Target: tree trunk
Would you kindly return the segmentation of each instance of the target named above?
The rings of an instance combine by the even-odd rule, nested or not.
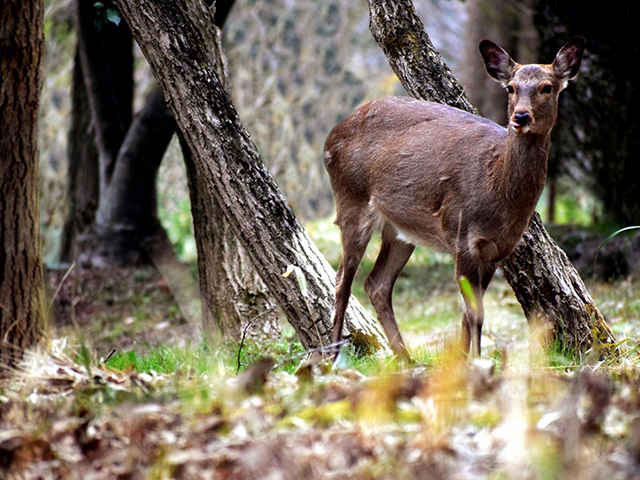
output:
[[[303,345],[308,348],[329,344],[334,290],[334,272],[304,232],[259,157],[257,149],[240,123],[238,115],[220,81],[206,39],[212,37],[206,31],[213,23],[203,3],[180,0],[149,1],[117,0],[118,5],[162,87],[178,125],[183,141],[190,153],[190,184],[192,201],[201,205],[200,214],[210,214],[221,211],[272,295],[295,329]],[[384,342],[380,328],[353,298],[347,319],[347,327],[358,343],[368,346],[378,346]],[[202,247],[211,245],[196,221],[196,234],[199,256],[207,253]],[[282,275],[288,270],[294,271],[290,276]]]
[[[78,56],[83,77],[76,82],[78,91],[84,84],[99,161],[98,182],[94,177],[96,170],[87,164],[76,165],[82,158],[70,157],[70,180],[79,175],[99,185],[97,209],[90,228],[70,233],[81,233],[77,238],[65,239],[65,250],[75,250],[83,266],[132,265],[151,262],[146,249],[149,240],[156,235],[160,239],[167,239],[156,215],[156,178],[159,165],[174,132],[174,123],[158,88],[150,93],[142,110],[133,119],[133,42],[129,28],[124,21],[116,22],[109,20],[105,12],[114,6],[108,1],[99,3],[89,0],[79,0],[77,4]],[[79,91],[74,96],[73,112],[80,118],[84,98]],[[81,140],[86,140],[84,132],[79,132]],[[76,189],[86,189],[85,185],[76,185]]]
[[[279,312],[262,280],[253,266],[245,250],[235,236],[219,205],[213,202],[209,205],[196,194],[207,188],[206,183],[198,183],[199,177],[190,151],[182,136],[179,134],[190,187],[191,207],[197,244],[200,293],[202,304],[202,323],[205,336],[211,341],[216,342],[219,334],[226,339],[240,340],[243,333],[256,339],[279,334]],[[205,44],[211,53],[223,88],[229,86],[226,57],[223,52],[221,28],[234,1],[228,1],[215,4],[214,27],[201,29]]]
[[[215,343],[219,334],[226,339],[240,340],[243,332],[249,336],[257,339],[265,335],[274,336],[279,334],[279,312],[262,280],[253,266],[245,250],[235,236],[219,205],[213,202],[209,205],[201,200],[197,193],[207,188],[205,183],[198,184],[199,177],[190,151],[182,136],[179,134],[190,188],[191,206],[195,232],[201,232],[196,235],[200,292],[202,303],[202,323],[205,336]],[[204,28],[200,30],[212,55],[223,89],[229,85],[227,61],[222,48],[222,37],[220,29],[227,17],[233,1],[215,3],[214,23],[215,27]]]
[[[222,337],[239,340],[244,330],[253,338],[266,333],[273,334],[279,331],[277,306],[269,295],[265,286],[250,260],[245,250],[235,236],[228,221],[216,200],[209,201],[200,194],[207,189],[207,182],[201,180],[189,149],[182,139],[182,149],[187,171],[193,220],[198,253],[198,265],[200,294],[202,301],[202,322],[205,336],[215,344],[219,333]]]
[[[88,99],[78,49],[76,49],[72,82],[72,92],[71,125],[68,135],[68,152],[67,195],[68,209],[61,237],[60,261],[69,263],[77,256],[76,241],[77,235],[85,231],[94,221],[99,199],[99,162]]]
[[[157,216],[157,175],[160,164],[175,130],[175,122],[165,103],[161,90],[157,86],[149,94],[141,111],[136,114],[118,151],[114,167],[108,182],[101,182],[102,188],[99,205],[96,215],[94,227],[86,253],[92,259],[90,263],[123,264],[133,265],[151,262],[146,247],[146,241],[157,235],[164,238],[164,230]]]
[[[115,167],[117,156],[132,119],[134,86],[133,79],[133,46],[131,34],[125,22],[121,22],[117,25],[107,20],[93,0],[77,0],[78,49],[94,125],[100,162],[100,192],[105,191]]]
[[[152,262],[165,278],[185,317],[191,320],[199,318],[199,310],[193,301],[195,289],[186,267],[179,264],[157,217],[156,177],[162,158],[175,129],[175,123],[159,88],[152,90],[140,112],[130,122],[132,71],[130,67],[131,36],[123,19],[118,26],[107,21],[95,7],[95,2],[80,1],[77,12],[80,35],[77,56],[84,61],[76,63],[74,82],[69,178],[70,182],[70,209],[63,237],[62,259],[68,261],[78,256],[82,265],[104,266],[112,264],[129,265]],[[220,213],[208,216],[207,235],[213,242],[199,258],[202,290],[210,293],[205,295],[204,324],[205,332],[221,328],[226,336],[237,338],[250,320],[259,316],[261,325],[275,329],[277,317],[274,305],[267,301],[267,291]],[[235,1],[216,2],[215,25],[222,27]],[[226,61],[223,57],[219,30],[215,28],[211,51],[217,52],[222,71],[226,70]],[[111,41],[115,47],[105,60],[96,53]],[[101,169],[97,169],[96,142],[100,147]],[[202,261],[214,266],[203,277]],[[125,68],[109,64],[123,56]],[[85,86],[85,78],[92,87],[88,92]],[[205,217],[197,214],[196,222]],[[87,135],[95,131],[95,139]],[[88,96],[92,107],[88,109]]]
[[[6,0],[0,4],[0,130],[0,234],[0,369],[15,366],[24,349],[36,342],[43,334],[45,315],[39,227],[39,217],[37,187],[38,165],[37,127],[41,82],[41,65],[44,38],[43,27],[43,16],[44,8],[42,0]]]
[[[565,254],[547,234],[538,215],[534,213],[528,229],[513,253],[502,262],[502,268],[521,305],[528,320],[544,318],[553,328],[554,339],[563,347],[572,351],[584,352],[594,344],[594,333],[599,344],[616,342],[602,314],[597,308],[577,272],[568,260]],[[413,8],[412,0],[369,0],[370,14],[370,28],[374,37],[385,53],[392,68],[408,92],[414,97],[446,104],[471,112],[476,111],[466,98],[463,90],[432,44]]]

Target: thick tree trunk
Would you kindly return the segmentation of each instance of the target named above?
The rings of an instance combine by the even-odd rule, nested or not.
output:
[[[584,352],[594,344],[594,334],[599,343],[614,343],[614,338],[603,316],[594,303],[579,275],[564,253],[545,231],[539,216],[535,214],[532,218],[528,229],[512,255],[503,261],[502,268],[521,305],[528,320],[543,319],[551,323],[555,340],[565,348],[575,351]],[[430,41],[421,21],[416,14],[411,0],[369,0],[370,14],[370,28],[374,37],[386,54],[392,68],[408,92],[418,98],[447,104],[471,112],[476,111],[466,98],[463,90]]]
[[[200,294],[202,301],[202,322],[205,335],[209,340],[216,341],[218,335],[238,341],[244,331],[250,337],[259,338],[265,335],[273,336],[279,333],[279,311],[244,249],[234,234],[219,204],[203,202],[198,193],[207,188],[206,182],[201,182],[192,155],[181,135],[182,149],[188,176],[192,214],[197,245]],[[214,27],[209,24],[200,30],[224,89],[228,84],[227,62],[222,47],[221,28],[234,1],[215,3]]]
[[[190,182],[192,199],[196,199],[202,212],[223,212],[232,230],[242,245],[273,297],[296,330],[303,345],[313,347],[329,343],[334,289],[334,272],[304,232],[259,157],[257,149],[240,123],[237,113],[222,86],[215,69],[215,62],[201,31],[211,28],[212,20],[203,3],[182,1],[118,0],[118,5],[162,87],[178,125],[184,143],[191,153]],[[353,299],[347,316],[347,327],[360,343],[375,347],[383,342],[380,328]],[[208,244],[196,222],[199,255],[207,254],[201,248]],[[290,268],[295,272],[287,276],[282,274]]]
[[[244,332],[251,337],[260,338],[266,334],[272,336],[279,333],[279,311],[244,249],[234,234],[218,203],[207,203],[197,194],[207,188],[206,182],[201,182],[189,148],[181,135],[181,145],[186,167],[191,201],[191,207],[198,253],[198,265],[200,294],[202,301],[202,323],[206,338],[215,342],[219,334],[225,338],[239,340]],[[223,88],[229,85],[226,59],[222,46],[221,28],[234,1],[226,1],[215,5],[214,27],[209,24],[199,29],[210,53]]]
[[[188,146],[182,141],[182,147],[188,178],[192,213],[198,253],[198,266],[200,293],[202,301],[202,317],[203,329],[207,338],[215,343],[219,334],[226,338],[239,340],[244,330],[252,336],[267,333],[272,334],[278,331],[278,309],[250,260],[245,250],[235,236],[228,221],[216,200],[208,199],[200,193],[207,191],[207,181],[201,179]]]
[[[85,60],[77,63],[74,79],[73,125],[70,144],[70,209],[63,238],[62,259],[68,261],[78,256],[82,265],[134,264],[152,262],[162,273],[186,317],[193,321],[200,315],[193,301],[195,290],[188,272],[176,259],[157,217],[156,177],[162,158],[175,129],[175,122],[164,101],[162,91],[157,87],[148,96],[146,103],[130,124],[124,124],[129,119],[131,105],[130,32],[123,19],[117,27],[96,14],[94,3],[80,0],[77,11],[80,36],[78,57]],[[196,222],[206,219],[203,224],[209,244],[201,249],[207,254],[199,256],[202,290],[205,301],[204,318],[204,331],[216,331],[220,326],[225,336],[238,337],[246,325],[254,317],[261,321],[248,332],[275,328],[277,316],[274,305],[267,300],[266,289],[219,212],[207,212],[194,215]],[[222,53],[219,29],[212,29],[211,52],[217,52],[222,78],[227,65]],[[222,28],[234,1],[216,2],[215,24]],[[112,40],[114,47],[105,60],[98,53]],[[97,155],[93,157],[96,142],[100,147],[101,170],[97,171]],[[120,56],[124,58],[125,68],[111,65]],[[92,87],[88,92],[85,87],[85,77]],[[109,85],[109,79],[118,78],[116,85]],[[91,97],[92,108],[89,113],[87,97]],[[87,135],[95,132],[95,140]],[[85,204],[86,199],[91,199],[93,203]],[[203,263],[213,266],[207,270]]]
[[[38,340],[43,333],[45,315],[43,281],[41,259],[37,186],[38,165],[37,127],[41,82],[41,65],[44,38],[43,29],[43,16],[44,8],[42,0],[6,0],[0,4],[0,119],[0,212],[0,369],[14,366],[21,356],[24,349]]]

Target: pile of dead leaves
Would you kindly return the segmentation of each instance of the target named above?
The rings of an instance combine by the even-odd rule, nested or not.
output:
[[[272,478],[284,479],[317,478],[460,478],[636,478],[640,473],[640,378],[632,365],[615,369],[596,366],[571,373],[540,367],[535,369],[504,365],[499,373],[492,362],[467,363],[446,355],[434,367],[388,372],[371,378],[349,369],[321,373],[317,367],[303,367],[297,375],[271,370],[274,361],[264,360],[234,377],[222,369],[203,375],[185,372],[173,375],[111,371],[103,365],[79,365],[59,351],[32,354],[0,393],[0,478],[112,479],[117,478],[235,479]]]

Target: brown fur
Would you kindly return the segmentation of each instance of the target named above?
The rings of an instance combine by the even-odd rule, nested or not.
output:
[[[510,90],[508,112],[511,123],[508,130],[484,118],[444,105],[401,97],[387,97],[361,106],[330,132],[325,144],[325,165],[330,176],[336,202],[337,224],[341,228],[343,260],[338,273],[333,338],[337,342],[342,336],[343,318],[355,273],[374,228],[382,227],[382,249],[365,286],[394,351],[404,357],[408,356],[394,317],[391,302],[392,285],[417,244],[424,244],[455,255],[456,277],[466,276],[475,291],[478,308],[473,309],[468,301],[463,319],[463,346],[468,352],[471,341],[474,353],[479,355],[483,316],[481,300],[498,263],[513,251],[528,223],[545,183],[550,132],[556,120],[558,95],[578,70],[584,42],[575,40],[561,49],[552,65],[518,65],[496,44],[483,40],[480,48],[490,75]],[[516,119],[528,114],[529,123],[520,126]]]

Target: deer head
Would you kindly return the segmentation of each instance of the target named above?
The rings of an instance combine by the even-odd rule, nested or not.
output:
[[[562,47],[551,64],[536,64],[522,65],[515,62],[505,50],[489,40],[483,40],[479,46],[487,71],[491,78],[503,85],[508,95],[508,109],[509,129],[518,134],[530,133],[544,135],[548,134],[555,123],[557,116],[559,94],[577,74],[581,63],[585,42],[583,38],[575,38]]]

